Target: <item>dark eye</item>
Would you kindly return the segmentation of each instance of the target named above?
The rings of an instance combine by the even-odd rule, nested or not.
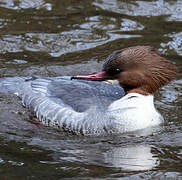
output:
[[[122,71],[118,68],[114,68],[109,70],[109,74],[113,76],[114,75],[116,75],[120,73]]]

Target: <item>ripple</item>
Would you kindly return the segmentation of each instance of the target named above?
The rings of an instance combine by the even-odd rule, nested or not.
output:
[[[166,54],[167,52],[172,50],[176,52],[178,55],[182,56],[182,32],[178,32],[180,33],[171,33],[164,36],[166,36],[171,38],[172,40],[173,41],[169,41],[166,43],[162,43],[160,44],[163,49],[162,52]]]
[[[63,32],[59,34],[51,33],[53,34],[43,33],[27,33],[24,35],[7,35],[3,36],[0,40],[0,53],[13,52],[21,52],[25,51],[38,52],[43,52],[48,53],[53,57],[58,57],[62,55],[70,52],[74,52],[82,50],[91,49],[117,39],[122,38],[129,38],[140,37],[140,35],[126,35],[118,34],[118,32],[113,32],[115,31],[108,32],[104,35],[96,34],[97,33],[94,34],[86,30],[73,30],[75,31],[71,31]]]
[[[123,28],[121,28],[121,31],[130,31],[143,30],[144,28],[145,27],[141,24],[135,21],[134,21],[127,19],[123,19],[123,22],[121,24]]]
[[[11,64],[26,64],[27,62],[28,61],[15,59],[11,62],[10,61],[6,62],[4,63]]]
[[[20,35],[6,35],[1,38],[0,39],[0,53],[13,52],[22,52],[23,50],[24,42],[22,40],[22,36]]]
[[[49,10],[49,11],[52,10],[52,5],[49,3],[45,3],[45,1],[43,0],[21,0],[17,1],[13,0],[1,0],[0,5],[0,7],[3,7],[9,9],[16,10],[25,9],[32,8],[39,9],[43,8]]]
[[[167,2],[163,0],[151,1],[134,1],[127,2],[129,1],[124,2],[117,0],[110,1],[106,0],[96,0],[93,4],[97,7],[98,7],[104,10],[115,12],[120,14],[124,14],[132,16],[148,16],[148,17],[152,16],[169,15],[168,21],[169,20],[170,21],[174,20],[177,21],[181,21],[182,17],[182,4],[181,0]]]
[[[10,160],[7,162],[14,166],[23,166],[25,164],[22,162],[18,162]]]
[[[10,21],[9,19],[1,19],[0,17],[0,29],[6,27]]]
[[[182,82],[181,80],[177,80],[175,81],[174,81],[166,86],[161,88],[162,100],[163,102],[168,103],[174,102],[178,100],[179,100],[182,95]]]
[[[141,24],[135,21],[126,18],[122,18],[118,23],[118,19],[117,18],[109,17],[97,16],[93,16],[88,18],[87,22],[84,23],[80,25],[80,28],[87,29],[100,29],[110,31],[116,30],[126,32],[124,31],[128,31],[143,30],[144,28],[145,27]]]

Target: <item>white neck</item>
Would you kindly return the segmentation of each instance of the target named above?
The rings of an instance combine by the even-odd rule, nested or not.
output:
[[[122,127],[120,131],[132,131],[145,128],[156,125],[160,124],[163,120],[162,116],[157,112],[154,106],[153,99],[153,95],[149,95],[147,96],[136,93],[129,93],[120,99],[114,102],[109,106],[108,110],[108,114],[113,121],[114,123],[118,124],[118,127]]]

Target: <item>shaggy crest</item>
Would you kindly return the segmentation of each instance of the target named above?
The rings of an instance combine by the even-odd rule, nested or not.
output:
[[[176,66],[169,61],[159,55],[157,51],[153,48],[149,46],[134,46],[136,47],[131,47],[120,50],[115,52],[109,56],[103,66],[103,70],[106,72],[106,76],[111,77],[119,80],[119,84],[124,88],[127,93],[131,92],[135,92],[146,95],[155,93],[159,88],[167,84],[174,79],[177,74],[177,70]]]

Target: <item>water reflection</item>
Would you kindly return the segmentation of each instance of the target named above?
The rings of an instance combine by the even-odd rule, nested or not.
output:
[[[158,157],[151,153],[151,146],[144,144],[146,145],[140,145],[142,144],[139,145],[129,145],[125,147],[115,147],[105,153],[104,158],[105,158],[105,162],[109,165],[113,167],[121,168],[122,170],[133,171],[137,171],[150,170],[156,167],[160,164]]]
[[[153,146],[146,144],[139,144],[131,143],[127,145],[113,145],[111,146],[107,145],[103,146],[99,141],[95,139],[97,142],[93,143],[92,145],[86,142],[91,142],[90,138],[86,140],[77,139],[73,140],[73,138],[68,139],[63,142],[63,140],[59,141],[55,139],[55,140],[52,139],[50,143],[48,139],[41,139],[36,136],[33,140],[27,144],[32,145],[38,145],[47,149],[52,150],[51,156],[53,160],[46,162],[42,160],[41,163],[52,164],[57,164],[65,162],[66,163],[80,163],[84,166],[97,166],[105,168],[111,168],[118,169],[121,171],[145,171],[150,170],[156,168],[160,165],[160,161],[156,152],[152,150]]]

